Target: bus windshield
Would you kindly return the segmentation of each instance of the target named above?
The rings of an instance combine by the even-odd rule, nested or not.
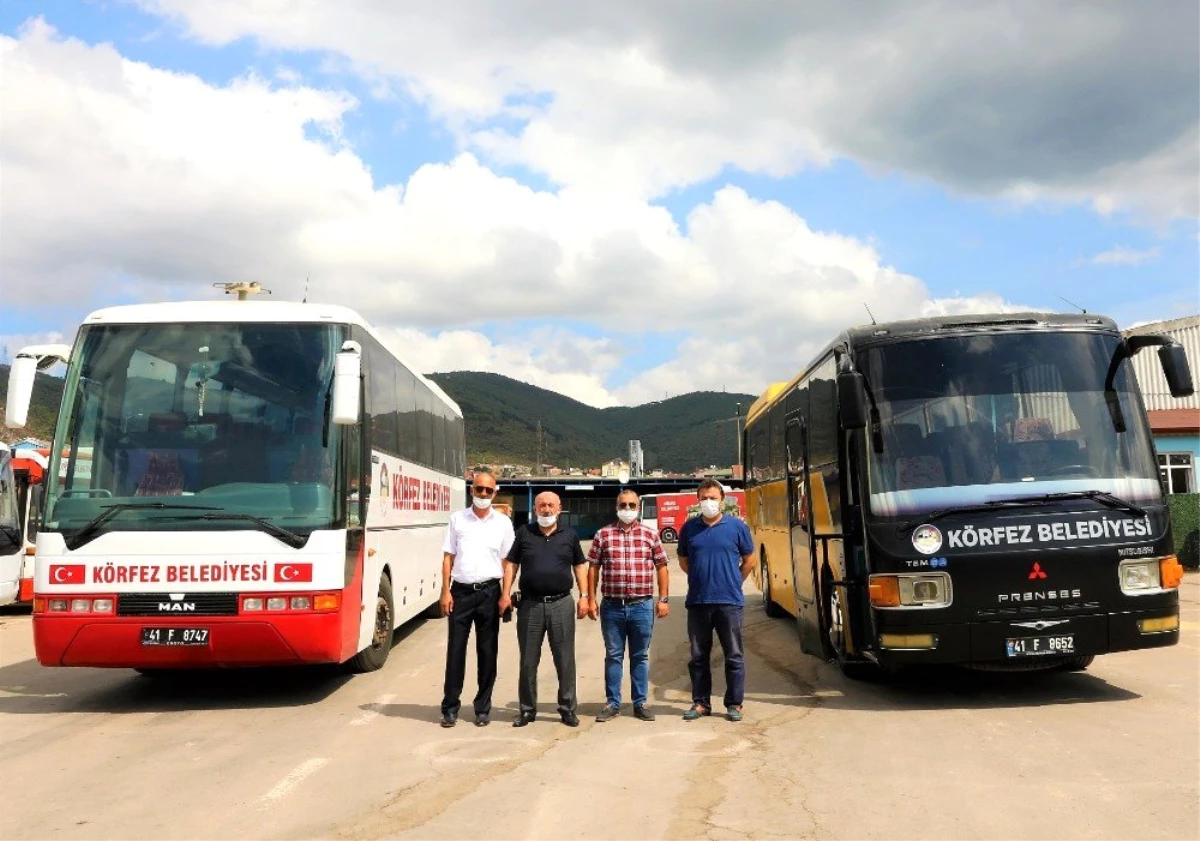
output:
[[[1117,433],[1105,401],[1104,380],[1119,339],[1116,335],[1083,332],[1035,333],[1024,332],[900,341],[865,348],[857,359],[879,411],[878,435],[867,435],[870,511],[877,516],[909,515],[938,509],[1053,493],[1098,490],[1132,502],[1162,500],[1158,471],[1152,459],[1145,417],[1128,361],[1123,362],[1114,383],[1123,411],[1127,431]]]
[[[335,355],[342,341],[341,328],[324,324],[228,323],[85,326],[70,364],[48,472],[46,531],[77,532],[104,529],[137,530],[259,529],[281,536],[280,528],[294,535],[332,526],[342,515],[335,484],[338,426],[328,423],[327,404]]]

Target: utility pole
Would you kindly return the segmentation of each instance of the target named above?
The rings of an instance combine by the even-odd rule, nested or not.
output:
[[[542,464],[544,453],[544,437],[542,424],[539,418],[536,427],[535,458],[534,475],[541,475]]]

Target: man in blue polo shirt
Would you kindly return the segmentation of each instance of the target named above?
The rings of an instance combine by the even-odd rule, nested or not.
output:
[[[754,550],[751,534],[746,524],[736,517],[723,515],[724,489],[717,480],[707,479],[700,483],[697,492],[701,516],[688,519],[680,530],[677,552],[681,568],[688,576],[687,610],[690,651],[689,670],[692,687],[693,705],[682,717],[689,721],[710,715],[712,682],[710,659],[714,629],[722,647],[726,685],[724,703],[729,721],[741,721],[744,692],[744,657],[742,635],[744,600],[742,585],[752,568]]]

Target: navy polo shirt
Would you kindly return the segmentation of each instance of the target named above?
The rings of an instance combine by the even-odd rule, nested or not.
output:
[[[516,530],[515,539],[507,559],[520,568],[520,589],[523,595],[533,598],[542,598],[571,591],[575,584],[574,567],[586,562],[577,534],[572,527],[560,525],[548,536],[543,534],[534,521]]]
[[[748,526],[741,519],[725,514],[711,527],[698,516],[688,519],[680,530],[676,555],[688,559],[688,591],[685,602],[686,606],[705,604],[722,604],[744,606],[741,570],[742,557],[754,553],[753,540]]]

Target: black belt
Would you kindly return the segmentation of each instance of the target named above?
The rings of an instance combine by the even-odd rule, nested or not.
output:
[[[653,598],[653,596],[651,595],[628,597],[623,597],[607,596],[603,596],[605,601],[611,601],[619,604],[626,605],[637,603]]]
[[[562,593],[548,596],[533,596],[526,594],[522,595],[523,602],[541,603],[546,604],[556,602],[571,595],[570,591]]]
[[[487,589],[499,584],[500,580],[499,578],[472,583],[468,583],[456,581],[452,582],[452,589],[455,587],[476,591]]]

